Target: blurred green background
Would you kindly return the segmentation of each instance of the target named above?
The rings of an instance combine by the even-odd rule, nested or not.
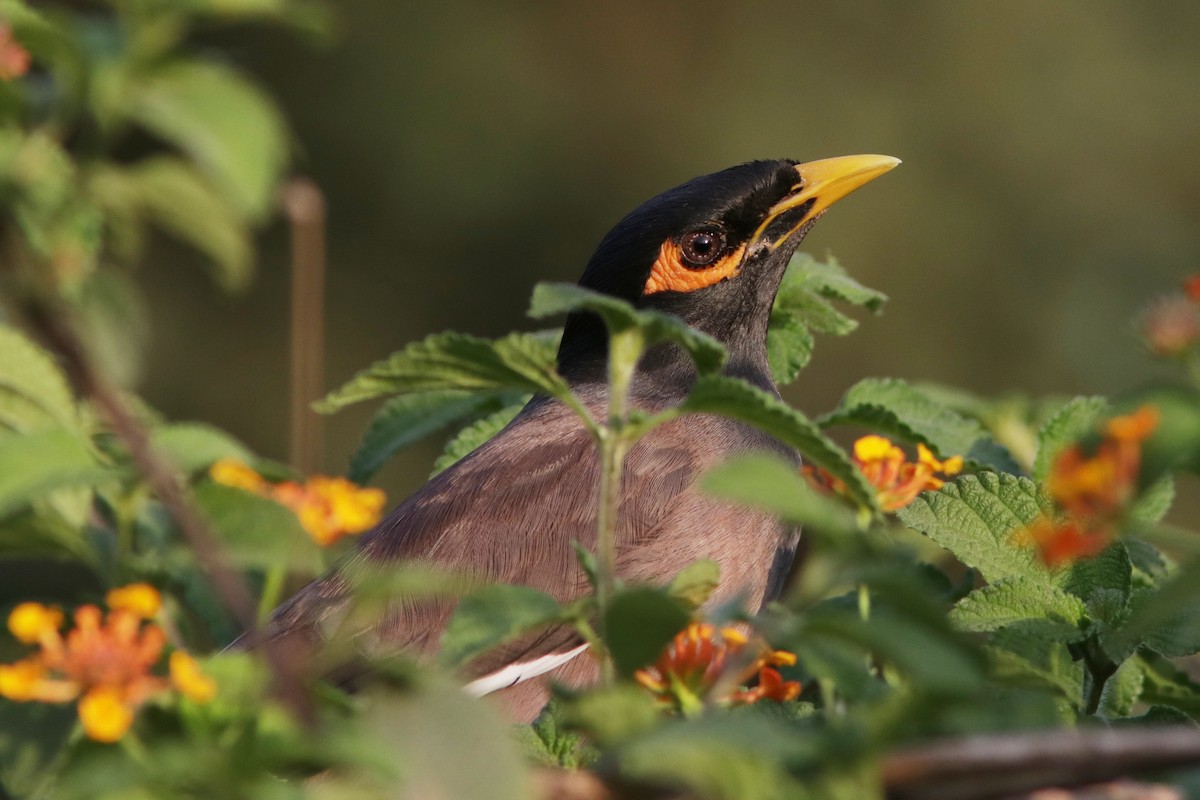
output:
[[[285,33],[246,29],[212,39],[279,96],[291,116],[302,166],[327,193],[331,216],[327,375],[330,387],[415,338],[447,327],[489,336],[531,325],[522,315],[537,280],[575,280],[603,232],[640,201],[689,177],[753,158],[784,156],[805,159],[872,151],[902,157],[904,166],[841,204],[814,229],[804,248],[820,256],[830,251],[862,281],[891,295],[887,311],[844,340],[825,339],[788,399],[812,414],[827,410],[850,384],[871,374],[947,382],[982,393],[1113,393],[1171,371],[1145,357],[1130,322],[1142,306],[1200,268],[1200,4],[1193,2],[942,2],[517,4],[462,0],[434,5],[357,0],[339,5],[340,31],[333,44],[316,48]],[[287,457],[287,239],[279,224],[264,237],[259,278],[247,296],[225,298],[181,250],[160,249],[143,272],[155,332],[143,388],[151,401],[174,418],[199,418],[224,426],[265,456]],[[342,472],[372,407],[329,420],[325,467]],[[427,476],[433,446],[402,455],[377,481],[398,500]]]

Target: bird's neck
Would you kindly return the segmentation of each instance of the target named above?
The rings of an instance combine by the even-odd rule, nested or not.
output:
[[[766,350],[767,319],[765,315],[747,314],[744,309],[740,314],[734,311],[693,323],[693,327],[723,342],[729,355],[723,373],[739,378],[768,391],[775,392],[776,388],[770,376]],[[608,380],[608,337],[602,322],[592,315],[576,315],[568,320],[559,354],[559,370],[573,387],[606,384]],[[633,390],[647,389],[667,399],[682,399],[694,384],[696,373],[691,357],[675,344],[664,343],[650,347],[640,360],[634,379]]]

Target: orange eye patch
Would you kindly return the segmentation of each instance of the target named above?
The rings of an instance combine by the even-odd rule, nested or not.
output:
[[[690,268],[683,263],[679,244],[669,238],[662,246],[643,290],[644,296],[665,291],[690,292],[713,285],[721,281],[737,275],[745,248],[744,244],[708,266],[696,269]]]

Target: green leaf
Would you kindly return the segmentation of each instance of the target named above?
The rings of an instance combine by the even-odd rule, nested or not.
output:
[[[773,304],[767,341],[768,360],[773,377],[778,384],[791,383],[810,360],[815,343],[812,332],[846,335],[857,327],[857,322],[836,309],[828,300],[839,300],[866,307],[877,312],[887,298],[883,294],[867,288],[852,279],[832,258],[823,263],[804,253],[798,253],[793,259],[781,283]]]
[[[152,445],[161,453],[167,456],[176,467],[187,475],[207,468],[217,461],[227,458],[248,462],[253,459],[253,454],[242,444],[228,434],[212,426],[201,423],[176,423],[158,427],[152,431]]]
[[[1194,719],[1200,720],[1200,683],[1195,682],[1188,674],[1164,658],[1155,654],[1143,652],[1130,658],[1129,661],[1138,663],[1143,677],[1143,682],[1141,698],[1144,702],[1149,703],[1170,705],[1188,714]]]
[[[995,633],[986,649],[991,660],[994,678],[1004,683],[1053,689],[1073,704],[1078,705],[1082,696],[1084,673],[1082,663],[1075,660],[1065,644],[1006,630]]]
[[[1026,635],[1062,642],[1075,642],[1085,638],[1086,606],[1080,598],[1038,580],[1022,577],[1009,577],[975,590],[959,601],[950,613],[950,619],[960,630],[976,632],[1013,628]]]
[[[116,474],[97,463],[85,443],[72,432],[60,429],[50,429],[28,434],[16,434],[0,437],[0,517],[53,490],[68,487],[92,486]]]
[[[295,514],[278,503],[244,490],[206,482],[197,487],[194,493],[195,502],[205,514],[233,562],[244,568],[268,569],[280,565],[308,575],[319,573],[323,566],[320,549],[301,526]]]
[[[563,718],[566,725],[587,735],[588,739],[602,747],[625,741],[645,731],[653,729],[663,721],[661,710],[652,696],[641,687],[628,682],[621,682],[613,685],[596,688],[568,698],[564,701]]]
[[[774,382],[780,386],[793,382],[804,367],[810,362],[815,346],[814,337],[796,315],[775,309],[771,314],[767,340],[768,363]]]
[[[647,345],[663,342],[671,342],[678,345],[691,355],[700,374],[714,374],[724,366],[726,355],[724,347],[715,339],[691,328],[676,316],[652,310],[637,309],[625,301],[573,284],[543,282],[534,287],[529,313],[531,317],[538,318],[585,310],[601,317],[611,332],[616,333],[636,328],[642,331]]]
[[[47,790],[54,779],[55,769],[72,732],[75,728],[77,715],[73,706],[61,704],[27,703],[6,701],[0,703],[0,785],[6,796],[9,791],[15,797],[50,796]]]
[[[506,390],[545,394],[562,399],[570,395],[569,387],[555,369],[555,345],[545,337],[533,334],[517,333],[492,341],[453,332],[430,335],[363,371],[315,405],[318,411],[329,413],[350,404],[384,395],[451,390],[486,392]]]
[[[664,725],[634,740],[619,750],[616,757],[622,777],[657,786],[681,788],[683,795],[724,800],[783,800],[797,796],[799,789],[785,767],[803,746],[784,721],[751,715],[736,716],[711,716],[685,724]]]
[[[822,467],[834,477],[846,483],[849,496],[861,506],[874,512],[878,510],[874,492],[845,452],[825,436],[812,421],[774,395],[738,379],[721,376],[700,377],[679,410],[685,413],[714,413],[744,422],[765,432],[799,451],[807,462]]]
[[[492,413],[463,428],[448,442],[441,456],[435,461],[433,475],[438,474],[492,438],[513,420],[525,406],[526,401],[522,401]]]
[[[1102,636],[1101,643],[1107,653],[1117,661],[1126,657],[1138,647],[1144,645],[1165,656],[1184,656],[1200,652],[1200,562],[1193,561],[1183,567],[1171,578],[1155,589],[1142,589],[1132,593],[1127,614],[1122,623]]]
[[[518,726],[515,732],[527,759],[543,766],[577,769],[588,766],[599,758],[599,752],[584,740],[578,732],[564,728],[564,707],[559,700],[553,699],[530,726]]]
[[[1108,401],[1101,397],[1076,397],[1065,404],[1042,426],[1037,435],[1038,446],[1034,469],[1034,477],[1042,481],[1048,476],[1055,457],[1063,448],[1081,438],[1092,430],[1100,419],[1109,409]]]
[[[986,472],[949,482],[937,491],[923,493],[909,506],[898,511],[897,515],[905,525],[927,535],[935,542],[950,551],[963,563],[979,570],[991,584],[1007,578],[1027,578],[1039,583],[1050,583],[1050,573],[1037,558],[1034,548],[1015,542],[1014,537],[1041,516],[1053,517],[1053,507],[1049,497],[1030,480],[1011,475]]]
[[[1128,519],[1136,525],[1151,526],[1161,521],[1170,509],[1174,502],[1176,494],[1174,477],[1169,474],[1165,474],[1156,481],[1145,488],[1133,502],[1127,512]]]
[[[100,203],[112,210],[131,215],[132,219],[146,219],[198,250],[210,259],[216,279],[227,290],[244,289],[252,275],[253,247],[249,229],[240,208],[233,205],[208,177],[182,159],[165,155],[145,159],[129,167],[104,166],[91,176],[90,190]]]
[[[150,341],[150,327],[149,314],[145,300],[139,288],[128,274],[114,270],[92,272],[79,286],[75,306],[88,349],[96,364],[117,386],[127,390],[137,384],[143,368],[146,346]]]
[[[881,310],[889,298],[884,293],[868,288],[851,277],[830,255],[823,263],[806,253],[797,253],[785,274],[785,284],[790,284],[794,275],[803,285],[822,297],[839,300],[877,312]]]
[[[495,406],[512,400],[509,394],[474,393],[455,390],[446,390],[399,396],[391,399],[376,412],[351,459],[348,477],[353,481],[361,484],[367,482],[388,459],[410,445],[460,419],[495,410]]]
[[[719,564],[711,559],[702,559],[692,563],[679,572],[672,580],[667,590],[670,597],[681,603],[688,609],[697,609],[707,601],[719,584]]]
[[[48,427],[77,428],[78,424],[75,401],[62,371],[47,352],[12,327],[0,323],[0,436],[6,430],[25,432]]]
[[[562,610],[558,602],[548,594],[528,587],[509,585],[492,585],[471,593],[462,599],[442,635],[440,657],[442,663],[452,667],[462,666],[478,655],[516,637],[553,623],[561,618]]]
[[[130,87],[131,97],[128,113],[135,122],[188,153],[241,213],[257,222],[264,219],[274,202],[275,190],[289,154],[286,126],[272,100],[237,71],[213,61],[177,60],[164,63],[143,76]]]
[[[781,518],[835,538],[848,538],[860,533],[856,515],[845,503],[814,490],[800,474],[795,465],[765,454],[753,454],[733,459],[707,472],[700,481],[702,490],[717,497],[771,513]]]
[[[1121,663],[1117,670],[1105,683],[1102,691],[1099,709],[1099,714],[1108,719],[1126,717],[1130,715],[1141,696],[1145,682],[1145,671],[1141,659],[1131,658]]]
[[[1106,605],[1117,606],[1113,610],[1118,614],[1122,611],[1131,591],[1132,564],[1123,542],[1119,540],[1112,543],[1096,556],[1075,561],[1066,569],[1054,573],[1055,583],[1066,591],[1090,603],[1100,594],[1109,595],[1104,601]]]
[[[931,399],[915,387],[901,380],[867,378],[848,389],[836,410],[816,420],[822,428],[843,424],[859,425],[885,435],[927,445],[941,458],[961,456],[979,466],[994,466],[1001,471],[1020,472],[1011,457],[1001,451],[1002,464],[991,465],[999,448],[978,421],[970,419]]]
[[[673,637],[684,629],[690,621],[690,613],[683,603],[671,596],[669,592],[658,588],[640,587],[620,592],[614,597],[606,610],[604,618],[604,637],[618,674],[623,677],[630,677],[638,669],[653,664]]]

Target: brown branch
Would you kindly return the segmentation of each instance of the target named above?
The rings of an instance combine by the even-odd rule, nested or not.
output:
[[[28,298],[22,308],[30,324],[62,358],[64,368],[80,393],[90,399],[96,410],[128,450],[133,462],[176,522],[228,610],[247,632],[246,639],[251,644],[261,644],[274,675],[276,692],[299,719],[308,722],[312,720],[312,709],[302,662],[294,653],[285,653],[279,643],[263,636],[257,628],[255,603],[244,582],[226,559],[220,546],[200,514],[191,504],[177,470],[153,448],[148,430],[129,409],[120,394],[95,367],[66,312],[44,301]]]
[[[1066,730],[1003,735],[973,736],[895,752],[883,759],[882,774],[888,800],[986,800],[1030,792],[1038,788],[1079,786],[1155,770],[1200,764],[1200,731],[1188,726],[1138,729]]]
[[[323,195],[317,184],[306,178],[293,178],[284,189],[283,205],[291,226],[291,325],[290,464],[303,475],[318,472],[321,466],[322,442],[321,418],[309,406],[324,394],[324,314],[326,259],[325,229],[326,209]]]

